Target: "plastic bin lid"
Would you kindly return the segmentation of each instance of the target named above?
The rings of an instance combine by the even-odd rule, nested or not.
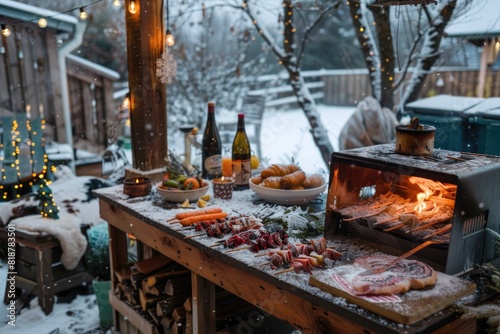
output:
[[[467,111],[473,113],[478,116],[485,118],[500,119],[500,97],[496,97],[494,98],[488,98],[483,101]]]
[[[405,110],[417,113],[439,115],[464,115],[467,110],[475,106],[485,99],[480,98],[446,95],[437,95],[432,97],[426,98],[411,102],[405,105]],[[470,115],[468,111],[466,115]]]

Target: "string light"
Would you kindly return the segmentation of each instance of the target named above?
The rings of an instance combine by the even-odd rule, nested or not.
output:
[[[11,33],[10,29],[7,28],[5,24],[2,23],[1,25],[2,35],[6,37],[10,36],[11,34]]]
[[[131,0],[129,6],[129,12],[132,14],[136,14],[137,12],[135,0]]]
[[[129,109],[130,105],[130,93],[127,93],[122,103],[122,108],[125,109]]]
[[[48,23],[47,19],[58,16],[58,15],[70,13],[74,11],[75,10],[80,9],[80,18],[83,20],[87,19],[88,15],[84,9],[84,8],[103,1],[104,0],[96,0],[92,2],[81,7],[72,8],[63,12],[57,12],[53,15],[36,19],[29,20],[23,21],[21,22],[38,22],[39,27],[43,28],[47,27]],[[11,33],[10,29],[6,28],[5,24],[1,24],[2,34],[7,37],[11,35]],[[120,5],[119,0],[115,0],[115,4]]]
[[[172,46],[175,44],[175,40],[169,29],[167,29],[166,32],[166,37],[165,39],[167,46],[171,47]]]
[[[47,26],[47,21],[46,19],[42,17],[42,18],[39,19],[38,22],[39,27],[44,28]]]
[[[114,0],[113,4],[115,7],[119,7],[121,4],[120,5],[120,0]]]
[[[170,47],[174,45],[175,41],[174,37],[173,36],[170,31],[169,26],[169,0],[167,0],[166,6],[167,22],[167,27],[165,41],[166,45]]]
[[[88,15],[84,8],[85,7],[80,7],[80,15],[79,13],[80,19],[85,20],[87,19]]]

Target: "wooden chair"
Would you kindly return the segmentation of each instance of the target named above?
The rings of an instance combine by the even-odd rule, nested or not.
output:
[[[38,301],[41,308],[46,315],[52,312],[56,294],[78,287],[85,283],[89,283],[94,279],[87,270],[86,256],[90,250],[88,245],[86,254],[74,269],[70,270],[65,269],[60,260],[62,250],[59,241],[52,235],[44,233],[33,233],[20,230],[16,230],[16,252],[15,267],[17,271],[15,278],[15,283],[7,279],[4,297],[4,302],[7,306],[11,300],[16,300],[16,303],[19,307],[18,311],[22,308],[27,299],[34,295],[38,296]],[[87,238],[88,225],[82,224],[81,227],[82,234]],[[15,284],[15,288],[11,285]]]
[[[261,132],[262,120],[265,107],[265,95],[247,94],[243,100],[241,108],[238,112],[245,114],[245,127],[251,146],[251,148],[260,158],[262,155],[260,138]],[[232,143],[237,126],[237,118],[234,122],[219,125],[219,129],[223,143]]]

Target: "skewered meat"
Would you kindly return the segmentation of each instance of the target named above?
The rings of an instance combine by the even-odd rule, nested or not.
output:
[[[320,238],[318,239],[313,239],[309,240],[309,244],[297,243],[299,244],[288,244],[287,249],[281,250],[275,250],[268,252],[269,262],[273,269],[286,266],[290,266],[290,269],[299,272],[303,270],[307,272],[312,268],[309,267],[319,267],[324,266],[324,259],[326,258],[334,260],[340,257],[341,253],[333,249],[327,247],[325,238]],[[307,265],[304,259],[308,260],[311,264]]]
[[[288,236],[283,230],[279,230],[275,232],[270,233],[264,229],[260,229],[258,230],[250,230],[239,233],[232,236],[222,242],[223,246],[229,248],[235,248],[242,245],[249,245],[251,251],[257,252],[263,249],[280,247],[287,244]]]
[[[221,238],[225,235],[230,234],[235,234],[252,229],[258,229],[263,226],[260,220],[252,217],[235,217],[226,220],[211,222],[200,222],[195,225],[195,230],[200,231],[205,230],[208,237],[212,237]]]

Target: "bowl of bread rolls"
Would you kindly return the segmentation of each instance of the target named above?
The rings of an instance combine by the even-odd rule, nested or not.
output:
[[[326,182],[321,174],[307,174],[303,171],[295,164],[273,164],[262,170],[260,174],[256,175],[251,178],[249,183],[250,187],[256,194],[260,198],[271,203],[283,205],[291,205],[304,204],[319,196],[326,188]]]

